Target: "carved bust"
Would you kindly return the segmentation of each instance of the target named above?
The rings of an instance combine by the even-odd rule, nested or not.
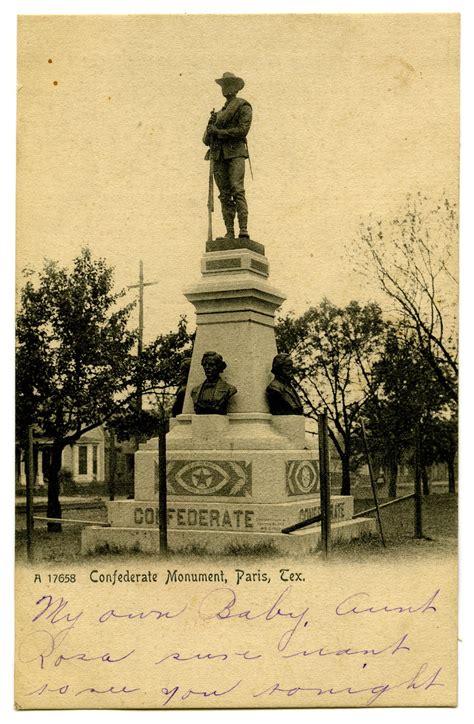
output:
[[[204,353],[201,362],[203,368],[207,379],[200,385],[193,388],[191,392],[191,396],[193,401],[195,414],[211,415],[216,414],[225,415],[227,412],[228,401],[238,391],[235,387],[229,384],[220,377],[220,373],[226,368],[226,364],[221,355],[213,351]]]
[[[274,375],[274,379],[268,386],[266,390],[267,399],[269,406],[271,415],[303,415],[303,407],[297,392],[293,384],[294,367],[290,356],[287,354],[278,354],[274,357],[271,370]]]

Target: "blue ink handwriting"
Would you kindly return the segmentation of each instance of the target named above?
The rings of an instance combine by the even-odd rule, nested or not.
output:
[[[157,665],[169,660],[173,660],[181,662],[194,661],[213,661],[211,660],[227,661],[233,659],[233,657],[242,657],[243,660],[254,660],[263,658],[262,654],[251,655],[249,651],[228,653],[223,652],[214,654],[210,653],[198,653],[185,656],[180,652],[174,652],[167,655],[154,663]]]
[[[366,613],[370,614],[385,613],[405,613],[409,614],[424,613],[428,611],[436,612],[437,610],[433,604],[440,592],[439,588],[424,602],[417,606],[391,606],[387,605],[379,606],[359,607],[362,605],[359,600],[365,597],[369,597],[369,594],[365,592],[358,592],[349,596],[336,606],[335,613],[339,616],[344,616],[350,614],[361,614]]]
[[[36,601],[36,605],[45,604],[44,608],[37,614],[33,617],[32,622],[35,622],[43,617],[53,625],[62,622],[75,624],[79,620],[82,615],[82,611],[74,615],[68,612],[62,615],[64,610],[68,606],[68,602],[62,596],[54,601],[52,595],[44,595]]]
[[[305,618],[310,610],[308,606],[296,614],[290,610],[284,610],[281,604],[291,591],[291,587],[287,587],[270,606],[259,612],[255,612],[250,609],[235,611],[237,607],[237,594],[230,588],[223,588],[215,589],[204,597],[199,607],[199,616],[204,620],[219,620],[240,619],[250,621],[261,619],[265,621],[271,621],[275,619],[284,619],[295,621],[295,625],[282,634],[277,647],[279,651],[284,651],[298,629],[306,627],[309,623]]]
[[[216,689],[208,691],[205,690],[201,691],[184,687],[182,691],[179,685],[169,688],[165,687],[161,689],[162,694],[167,697],[163,703],[163,706],[167,706],[170,701],[179,693],[178,699],[183,701],[193,696],[208,698],[209,697],[223,697],[236,689],[242,682],[241,679],[230,687],[224,690],[220,691]]]
[[[427,690],[432,687],[442,687],[445,685],[437,681],[442,669],[441,667],[431,674],[424,680],[420,682],[419,679],[425,674],[428,664],[424,663],[419,669],[415,675],[406,680],[399,683],[386,683],[374,685],[358,689],[353,688],[351,685],[345,685],[340,688],[315,686],[309,687],[295,686],[288,688],[282,687],[278,681],[272,685],[253,695],[254,698],[265,696],[270,696],[276,693],[280,693],[290,697],[300,693],[313,693],[319,696],[329,695],[331,696],[344,694],[355,695],[368,693],[370,695],[366,702],[367,706],[371,705],[383,695],[392,690],[403,688],[416,690],[419,689]]]

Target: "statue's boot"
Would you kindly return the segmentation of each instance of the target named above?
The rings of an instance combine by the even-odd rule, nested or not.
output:
[[[237,197],[236,202],[236,210],[238,219],[239,227],[239,238],[249,238],[247,227],[248,219],[248,209],[247,204],[243,190]]]
[[[239,229],[239,238],[250,238],[247,228],[248,214],[245,212],[241,211],[238,213]]]
[[[223,217],[226,229],[226,233],[224,238],[231,239],[235,239],[234,225],[235,209],[227,209],[223,210]]]

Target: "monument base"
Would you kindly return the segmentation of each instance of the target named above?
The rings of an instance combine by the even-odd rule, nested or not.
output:
[[[180,529],[168,529],[168,549],[175,554],[209,554],[217,556],[238,556],[246,553],[270,557],[274,556],[297,557],[318,552],[321,547],[321,528],[318,524],[290,534],[278,533]],[[81,551],[82,555],[124,552],[141,552],[153,555],[159,554],[159,528],[107,528],[90,526],[84,529],[82,536]],[[331,523],[331,541],[335,544],[374,534],[376,530],[375,518],[360,518],[353,520],[346,520]]]
[[[303,416],[273,416],[267,413],[235,413],[224,416],[213,415],[181,415],[173,421],[167,437],[167,512],[169,549],[175,553],[229,555],[247,552],[257,555],[300,555],[317,551],[321,543],[321,527],[319,523],[290,534],[281,533],[286,528],[320,514],[319,472],[314,441],[307,438]],[[138,551],[159,555],[159,497],[157,440],[150,440],[135,454],[135,499],[108,502],[108,519],[110,527],[87,527],[82,534],[82,554],[121,551]],[[353,519],[353,496],[331,495],[331,539],[335,544],[375,532],[375,522],[371,519]]]
[[[317,498],[287,501],[282,503],[257,503],[249,499],[220,501],[195,498],[191,500],[174,497],[168,499],[167,508],[168,516],[168,529],[191,529],[227,532],[278,532],[289,526],[320,514],[320,503]],[[141,529],[156,528],[159,523],[158,500],[136,500],[112,501],[108,503],[108,520],[112,527],[125,528],[135,527]],[[353,519],[353,500],[351,496],[331,496],[331,515],[334,522]]]

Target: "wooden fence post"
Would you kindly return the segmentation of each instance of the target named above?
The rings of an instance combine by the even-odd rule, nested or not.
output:
[[[34,463],[33,430],[33,426],[29,424],[27,439],[27,467],[26,490],[26,539],[27,561],[32,562],[34,558],[33,529],[34,531],[33,508],[33,491],[35,478]]]
[[[380,536],[383,546],[386,547],[383,531],[379,507],[376,485],[373,472],[372,463],[369,451],[366,432],[365,425],[362,419],[360,421],[362,432],[364,445],[372,490],[374,502],[376,510],[376,514]]]
[[[416,425],[415,430],[415,500],[414,512],[415,518],[415,536],[418,540],[423,538],[422,516],[422,503],[423,499],[421,469],[421,438],[419,425]]]
[[[158,478],[159,482],[158,486],[159,490],[159,527],[160,555],[166,557],[168,553],[167,524],[167,482],[166,459],[166,421],[163,406],[160,412],[160,419],[158,433]]]
[[[323,554],[326,558],[329,554],[331,549],[331,504],[330,500],[331,492],[329,466],[329,453],[328,440],[327,413],[326,411],[318,416],[318,436],[319,450],[320,484],[321,516],[321,545]]]

